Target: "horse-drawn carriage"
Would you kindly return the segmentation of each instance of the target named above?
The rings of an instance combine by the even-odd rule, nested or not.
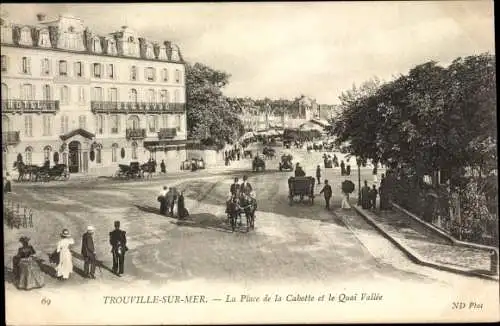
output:
[[[118,171],[115,173],[115,177],[118,178],[123,178],[127,179],[134,178],[140,178],[143,176],[143,172],[138,162],[131,162],[130,165],[120,164],[118,165],[119,167]]]
[[[263,158],[259,156],[255,156],[255,157],[252,162],[252,171],[257,172],[258,172],[260,168],[260,170],[263,171],[265,170],[265,162]]]
[[[288,170],[288,171],[292,171],[293,170],[293,166],[292,162],[293,158],[291,154],[290,156],[289,154],[287,155],[282,155],[281,157],[281,161],[279,164],[279,171]]]
[[[247,233],[250,229],[254,229],[255,223],[255,213],[257,208],[257,204],[256,199],[251,197],[247,195],[243,195],[239,196],[234,196],[226,202],[226,210],[227,218],[233,232],[235,231],[238,224],[241,226],[242,224],[242,214],[244,214],[246,218],[246,227]],[[237,222],[239,217],[239,223]]]
[[[262,153],[266,159],[273,159],[275,156],[275,149],[268,147],[264,147]]]
[[[315,179],[310,176],[305,176],[303,177],[291,177],[288,179],[289,193],[289,202],[291,206],[294,201],[294,197],[299,196],[302,203],[304,197],[308,197],[311,206],[314,202],[314,193]]]
[[[37,179],[39,179],[46,182],[53,180],[68,180],[70,175],[66,165],[64,164],[57,164],[52,167],[53,168],[48,168],[44,167],[40,169],[37,175]]]

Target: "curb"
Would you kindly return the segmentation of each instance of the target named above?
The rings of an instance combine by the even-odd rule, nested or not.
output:
[[[420,218],[414,214],[403,208],[397,204],[391,202],[391,205],[414,220],[420,223],[426,227],[438,233],[449,240],[453,245],[462,246],[480,250],[489,251],[494,251],[498,255],[498,249],[494,247],[461,241],[455,238],[444,231],[435,226],[430,223],[424,221]]]
[[[420,265],[434,268],[443,271],[450,272],[467,276],[474,277],[495,281],[499,281],[498,277],[463,269],[452,267],[446,265],[428,261],[421,257],[415,252],[411,249],[404,245],[393,237],[376,222],[370,215],[370,214],[356,205],[350,206],[355,209],[357,213],[361,216],[387,239],[408,256],[409,259],[416,263]]]

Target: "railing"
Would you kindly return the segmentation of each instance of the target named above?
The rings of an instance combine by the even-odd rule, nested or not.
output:
[[[10,99],[6,100],[1,100],[1,108],[2,112],[7,113],[56,113],[59,109],[59,101],[47,100],[13,100]]]
[[[15,145],[19,143],[20,141],[20,132],[18,131],[9,131],[7,132],[2,132],[2,144],[7,145]]]
[[[29,228],[33,227],[33,213],[32,209],[27,207],[23,207],[19,204],[10,199],[5,198],[4,201],[4,207],[3,212],[4,216],[4,220],[9,227],[10,228],[21,228],[19,227]]]
[[[177,132],[176,128],[161,128],[159,132],[158,133],[158,138],[161,140],[174,138],[176,136]]]
[[[126,139],[144,139],[146,136],[146,129],[126,129]]]
[[[91,111],[94,113],[123,113],[127,114],[138,113],[185,113],[185,103],[166,103],[144,102],[122,102],[100,101],[91,101]]]

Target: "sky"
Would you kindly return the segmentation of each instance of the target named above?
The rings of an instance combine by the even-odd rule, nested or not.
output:
[[[358,2],[223,3],[67,4],[1,4],[2,16],[14,23],[36,24],[36,13],[45,13],[48,18],[55,18],[60,14],[70,14],[84,20],[84,24],[97,33],[106,34],[126,25],[148,40],[170,40],[178,44],[185,59],[191,62],[200,62],[231,74],[230,82],[223,92],[229,96],[261,98],[266,97],[292,99],[303,94],[315,98],[320,104],[336,104],[342,92],[375,76],[387,81],[397,75],[407,73],[413,66],[432,60],[446,65],[457,57],[488,52],[494,54],[494,34],[493,1],[474,0],[470,1]]]

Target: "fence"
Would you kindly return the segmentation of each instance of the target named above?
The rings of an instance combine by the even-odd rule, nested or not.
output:
[[[4,205],[3,212],[4,220],[11,229],[15,227],[19,229],[21,227],[25,228],[29,228],[33,227],[33,212],[31,208],[21,206],[20,204],[11,199],[4,199]]]

